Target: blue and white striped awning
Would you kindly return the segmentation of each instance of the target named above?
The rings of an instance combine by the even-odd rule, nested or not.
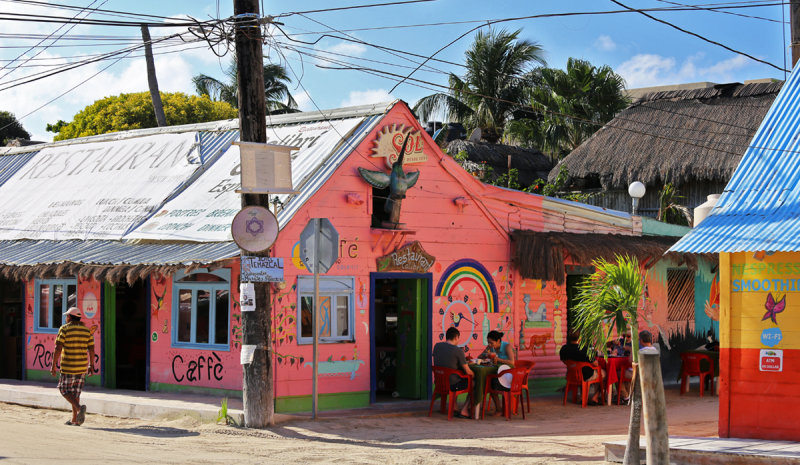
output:
[[[181,243],[162,243],[158,244],[99,240],[82,241],[78,240],[60,241],[36,240],[38,241],[21,240],[17,241],[0,241],[0,265],[13,266],[27,266],[57,264],[67,262],[94,265],[149,265],[156,266],[206,264],[238,256],[240,251],[237,245],[233,242]]]
[[[34,157],[38,151],[33,151],[35,152],[21,153],[12,155],[0,156],[0,187],[14,174]]]
[[[671,248],[670,252],[706,253],[760,251],[800,251],[800,67],[796,66],[765,117],[721,197],[709,216]]]

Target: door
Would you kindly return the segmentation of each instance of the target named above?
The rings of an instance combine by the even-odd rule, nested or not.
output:
[[[576,329],[575,316],[574,308],[578,301],[577,297],[580,284],[590,276],[586,274],[567,274],[566,279],[567,307],[567,334]]]
[[[148,306],[147,283],[138,279],[132,286],[126,283],[106,284],[105,291],[104,336],[104,385],[109,388],[140,390],[146,390],[147,372],[148,320],[149,315]]]
[[[427,324],[426,312],[428,305],[426,293],[427,289],[422,279],[398,279],[397,352],[397,361],[396,380],[398,397],[409,399],[422,399],[425,392],[425,378],[424,373],[427,368],[424,358],[427,353]]]
[[[23,305],[23,288],[20,282],[0,280],[0,378],[13,379],[22,379]]]

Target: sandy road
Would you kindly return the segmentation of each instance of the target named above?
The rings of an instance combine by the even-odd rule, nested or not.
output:
[[[629,408],[619,406],[582,408],[572,404],[562,406],[559,398],[536,398],[526,421],[518,417],[507,423],[503,418],[490,418],[480,421],[456,419],[450,422],[437,412],[429,419],[424,411],[415,416],[310,420],[282,424],[267,430],[250,430],[200,422],[190,417],[170,418],[154,421],[115,418],[89,414],[83,427],[63,425],[68,417],[66,412],[3,404],[0,425],[0,460],[3,464],[100,463],[161,464],[254,463],[418,464],[464,464],[493,462],[499,464],[547,464],[554,463],[603,464],[603,441],[626,439]],[[695,392],[679,398],[677,390],[667,390],[669,434],[684,436],[715,436],[717,431],[718,398],[709,396],[700,399]]]

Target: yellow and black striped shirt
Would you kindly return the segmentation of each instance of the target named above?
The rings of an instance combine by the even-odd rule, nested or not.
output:
[[[94,347],[94,338],[89,329],[81,323],[71,322],[60,327],[56,340],[56,344],[62,344],[61,367],[61,373],[74,375],[86,373],[88,366],[88,349]]]

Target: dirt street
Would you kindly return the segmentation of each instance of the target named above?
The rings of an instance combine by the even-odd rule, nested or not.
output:
[[[147,464],[264,463],[409,464],[551,464],[603,464],[603,441],[626,439],[629,408],[621,406],[581,408],[573,403],[563,407],[558,397],[534,399],[531,413],[524,422],[519,416],[507,423],[501,416],[478,421],[454,418],[450,423],[438,411],[429,419],[425,411],[413,416],[308,420],[282,424],[268,430],[250,430],[200,422],[188,416],[151,421],[107,417],[89,414],[82,427],[63,425],[69,416],[66,412],[3,404],[0,426],[0,460],[5,464],[137,463]],[[696,391],[679,398],[677,389],[667,390],[669,430],[672,436],[717,436],[718,398],[713,396],[699,398]]]

